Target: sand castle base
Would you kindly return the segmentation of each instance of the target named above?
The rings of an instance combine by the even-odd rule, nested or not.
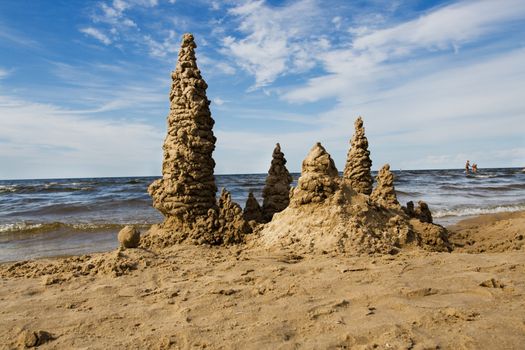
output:
[[[421,247],[431,251],[451,251],[451,246],[448,242],[446,229],[438,225],[423,223],[416,219],[410,219],[400,210],[391,210],[370,204],[369,197],[355,192],[347,187],[337,192],[333,197],[321,203],[314,203],[298,206],[291,206],[274,216],[273,220],[261,230],[260,242],[267,247],[292,247],[298,251],[319,252],[334,252],[353,255],[368,254],[395,254],[403,248],[407,249]]]

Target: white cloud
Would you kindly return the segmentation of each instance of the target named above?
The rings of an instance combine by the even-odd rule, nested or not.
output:
[[[143,37],[144,43],[148,46],[150,55],[154,57],[163,58],[170,54],[177,53],[178,51],[180,39],[177,35],[175,31],[169,30],[167,35],[162,42],[157,41],[153,39],[150,35],[146,35]]]
[[[314,34],[320,31],[318,19],[321,15],[322,11],[314,0],[299,0],[284,6],[276,7],[271,7],[261,0],[251,0],[230,9],[228,13],[239,20],[238,30],[245,34],[244,38],[239,39],[229,36],[223,38],[224,53],[232,57],[239,66],[251,74],[255,76],[255,87],[262,87],[269,84],[287,71],[300,72],[312,68],[315,64],[313,53],[317,47],[313,44],[318,39]]]
[[[236,69],[231,65],[224,61],[220,61],[219,59],[214,59],[207,55],[200,52],[197,55],[197,61],[200,68],[204,68],[207,76],[209,76],[219,72],[226,75],[233,75],[236,73]],[[201,41],[198,39],[199,43]]]
[[[134,2],[143,6],[150,7],[154,7],[158,5],[158,0],[134,0]],[[176,0],[172,0],[173,2]]]
[[[332,18],[332,22],[336,28],[337,29],[339,29],[341,27],[342,21],[342,17],[340,16],[336,16]]]
[[[120,0],[114,0],[113,3],[113,5],[114,9],[120,13],[121,13],[129,7],[129,5],[126,1]]]
[[[148,8],[158,6],[158,0],[114,0],[98,3],[91,16],[94,25],[99,27],[92,26],[88,28],[81,29],[81,31],[98,39],[107,45],[120,40],[122,36],[133,38],[136,34],[129,34],[130,29],[134,29],[140,31],[136,22],[125,13],[135,7],[144,7]],[[104,31],[112,34],[111,38],[107,35],[103,33]],[[105,25],[104,30],[100,24]]]
[[[113,121],[82,117],[71,113],[67,110],[48,104],[39,104],[0,95],[0,143],[0,163],[12,165],[0,168],[0,178],[76,177],[118,175],[157,175],[160,171],[161,147],[164,132],[144,123],[128,120]],[[38,112],[38,118],[34,117]]]
[[[91,27],[86,27],[88,28],[81,28],[80,31],[85,34],[94,38],[106,45],[110,45],[113,41],[106,35],[99,30],[95,28]]]
[[[236,72],[235,68],[225,62],[218,62],[215,67],[225,74],[230,75],[232,75],[236,73]]]
[[[498,31],[501,25],[517,19],[522,19],[525,12],[525,3],[520,0],[509,0],[503,1],[482,0],[478,1],[466,1],[444,7],[419,18],[394,27],[381,30],[359,37],[353,43],[353,49],[358,50],[380,50],[389,55],[405,54],[419,48],[434,49],[444,49],[449,48],[453,45],[459,45],[480,37],[489,32]],[[403,48],[400,52],[398,46]]]
[[[223,106],[226,101],[220,98],[221,97],[217,97],[213,99],[213,103],[217,105],[218,106]]]
[[[403,80],[404,74],[412,72],[408,65],[394,72],[388,67],[398,59],[409,59],[417,65],[419,52],[423,51],[427,54],[435,53],[436,50],[456,50],[463,44],[474,41],[487,34],[501,32],[511,21],[522,18],[525,14],[525,2],[518,0],[508,0],[504,2],[486,1],[463,2],[443,7],[418,18],[386,29],[354,31],[356,37],[348,47],[330,51],[317,56],[329,74],[310,80],[306,87],[295,89],[286,95],[285,99],[292,102],[311,102],[330,97],[352,97],[356,94],[363,95],[363,89],[379,87],[387,79]],[[364,92],[370,96],[373,91]]]
[[[93,19],[95,23],[99,22],[109,24],[113,26],[112,30],[113,29],[118,30],[118,28],[127,27],[137,27],[136,23],[132,20],[124,15],[124,12],[132,7],[134,4],[127,1],[121,0],[114,0],[112,4],[102,3],[99,4],[100,12],[93,15]]]
[[[10,72],[2,68],[0,68],[0,79],[3,79],[7,77],[10,73]]]
[[[41,48],[40,43],[34,40],[27,37],[23,34],[12,28],[7,27],[0,22],[0,40],[6,40],[15,45],[19,46],[23,46],[31,48]]]
[[[525,100],[520,96],[525,78],[525,49],[486,58],[479,62],[444,68],[429,72],[390,88],[382,90],[363,85],[364,91],[360,95],[358,86],[351,90],[342,84],[338,87],[344,91],[339,94],[340,102],[331,110],[322,114],[319,122],[321,134],[327,134],[336,143],[342,144],[353,129],[353,120],[359,114],[363,115],[370,143],[373,150],[374,166],[389,161],[396,168],[408,169],[434,167],[425,156],[437,152],[486,153],[482,163],[499,166],[512,161],[508,158],[491,158],[487,155],[508,148],[510,144],[525,146],[525,139],[517,126],[522,124],[525,117]],[[335,150],[334,158],[342,159],[344,155],[343,149]],[[437,59],[425,63],[438,67],[443,64]],[[443,166],[449,167],[455,165],[444,161]]]
[[[211,4],[211,8],[215,11],[216,11],[220,10],[221,6],[219,2],[217,1],[212,1]]]
[[[158,6],[158,0],[115,0],[111,1],[99,2],[92,10],[91,18],[93,25],[88,28],[84,28],[79,31],[96,38],[107,45],[113,44],[120,49],[124,49],[124,43],[131,43],[137,46],[146,47],[150,56],[157,58],[164,58],[169,54],[177,52],[179,45],[179,40],[174,30],[157,30],[155,35],[150,34],[131,17],[136,14],[132,10],[146,11],[150,8]],[[159,32],[166,35],[159,40],[157,33]]]

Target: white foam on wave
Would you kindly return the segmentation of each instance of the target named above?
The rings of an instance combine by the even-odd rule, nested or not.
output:
[[[505,212],[511,212],[525,210],[525,204],[519,204],[513,205],[500,206],[485,208],[475,208],[471,207],[454,209],[438,210],[432,213],[432,216],[436,218],[441,218],[459,216],[473,216],[485,214],[491,214]]]
[[[0,185],[0,193],[3,192],[15,192],[17,189],[17,185]]]
[[[22,222],[20,222],[16,223],[0,224],[0,233],[6,233],[19,231],[26,230],[31,230],[41,228],[44,224],[41,223],[33,224]]]

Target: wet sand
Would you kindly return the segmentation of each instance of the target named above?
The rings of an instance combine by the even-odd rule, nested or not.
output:
[[[43,342],[42,348],[77,348],[96,349],[119,348],[187,349],[192,348],[231,349],[465,349],[495,348],[520,349],[525,343],[525,252],[523,235],[525,231],[525,212],[481,216],[461,222],[451,227],[451,240],[456,246],[454,253],[432,253],[417,249],[394,255],[349,257],[326,254],[297,254],[292,251],[264,250],[242,246],[209,248],[184,245],[173,247],[159,254],[137,249],[64,259],[46,259],[32,262],[0,265],[0,349],[18,348],[27,343]],[[31,337],[37,331],[46,331],[47,336]]]

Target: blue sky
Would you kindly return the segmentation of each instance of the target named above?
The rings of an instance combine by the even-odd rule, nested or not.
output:
[[[181,35],[187,31],[196,35],[198,64],[207,83],[217,139],[216,173],[266,173],[275,143],[280,141],[291,171],[299,171],[302,160],[316,140],[322,142],[342,170],[355,117],[363,115],[375,170],[388,161],[394,169],[461,168],[467,158],[483,167],[525,166],[525,0],[457,1],[350,1],[340,0],[248,1],[160,0],[42,1],[0,1],[0,179],[27,178],[160,175],[171,71],[175,66]]]

